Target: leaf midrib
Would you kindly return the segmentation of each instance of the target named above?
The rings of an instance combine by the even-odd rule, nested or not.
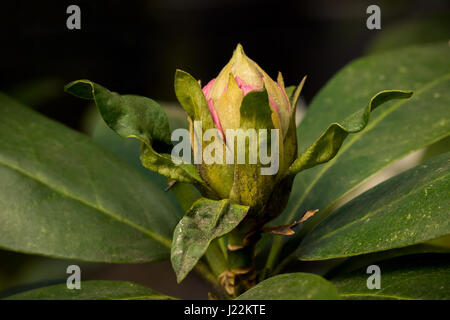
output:
[[[83,199],[70,194],[59,188],[53,185],[39,177],[32,174],[18,167],[4,161],[4,159],[0,159],[0,164],[17,172],[33,180],[38,182],[63,196],[67,197],[104,214],[108,216],[141,232],[145,234],[154,240],[162,244],[166,247],[170,249],[171,247],[171,242],[170,240],[155,233],[121,216],[102,207],[97,206]]]

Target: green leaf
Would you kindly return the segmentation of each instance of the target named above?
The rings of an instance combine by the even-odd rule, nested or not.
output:
[[[65,91],[83,99],[94,100],[106,124],[123,138],[135,137],[145,143],[159,142],[171,145],[169,123],[166,114],[160,105],[154,100],[144,97],[132,95],[120,95],[109,90],[89,80],[78,80],[70,83],[65,86]]]
[[[365,272],[367,267],[333,279],[331,280],[337,287],[341,297],[345,299],[378,299],[401,300],[415,300],[419,299],[426,300],[450,299],[450,263],[441,261],[445,259],[433,259],[432,257],[422,256],[414,260],[398,262],[399,260],[393,260],[377,263],[380,268],[381,274],[381,278],[380,289],[373,289],[371,290],[367,288],[367,280],[370,275]]]
[[[332,283],[317,275],[308,273],[287,273],[269,278],[250,289],[237,298],[239,300],[334,300],[339,299],[338,291],[337,290]]]
[[[340,123],[334,123],[330,124],[324,133],[294,161],[287,174],[296,174],[304,170],[329,161],[336,155],[347,136],[351,133],[357,133],[361,131],[367,126],[370,117],[370,113],[382,104],[390,100],[397,99],[406,99],[412,96],[412,92],[393,90],[388,90],[377,93],[365,108],[351,115]]]
[[[179,219],[178,213],[167,198],[166,194],[145,177],[118,157],[95,144],[87,137],[40,115],[32,110],[21,105],[0,93],[0,182],[0,247],[9,250],[62,258],[104,262],[133,263],[166,259],[169,255],[172,231]]]
[[[162,300],[175,299],[157,292],[149,288],[131,282],[115,281],[81,281],[81,289],[68,289],[66,283],[36,289],[17,294],[6,298],[6,300]]]
[[[171,256],[172,265],[176,273],[178,282],[181,282],[193,268],[206,251],[211,241],[226,234],[236,227],[244,218],[249,208],[241,205],[231,204],[230,200],[226,199],[218,201],[203,198],[196,201],[191,208],[181,220],[176,227],[174,232]]]
[[[65,87],[65,91],[81,98],[94,100],[103,118],[107,125],[123,138],[137,138],[142,142],[141,161],[146,168],[159,173],[171,179],[186,182],[202,181],[201,179],[193,166],[188,164],[178,165],[173,164],[170,154],[158,152],[170,152],[171,144],[170,138],[171,134],[167,117],[162,107],[153,100],[145,97],[130,95],[120,95],[110,91],[103,87],[88,80],[78,80],[70,83]]]
[[[450,198],[448,197],[450,189],[450,153],[446,153],[390,179],[362,194],[331,214],[314,228],[301,243],[298,254],[301,260],[319,260],[352,256],[367,253],[408,246],[450,234]]]
[[[449,135],[450,108],[448,108],[450,101],[450,64],[448,63],[450,48],[446,42],[422,47],[414,47],[359,59],[349,64],[327,83],[314,99],[308,109],[306,116],[298,127],[299,154],[303,153],[331,123],[349,116],[365,105],[376,92],[386,89],[412,90],[414,94],[410,99],[388,102],[381,108],[372,113],[370,122],[363,132],[353,135],[346,140],[336,156],[331,161],[302,172],[296,176],[288,205],[282,216],[273,222],[274,225],[284,225],[298,219],[306,210],[319,209],[320,213],[304,226],[298,236],[290,239],[292,249],[296,248],[302,236],[330,212],[333,206],[372,175],[412,152],[422,148]],[[271,249],[274,264],[283,244],[283,238],[276,238]]]

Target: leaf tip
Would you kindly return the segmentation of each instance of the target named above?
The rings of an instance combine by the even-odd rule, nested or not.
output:
[[[64,86],[64,91],[73,95],[80,98],[87,99],[93,99],[94,97],[94,89],[95,87],[93,82],[89,80],[83,79],[79,80],[76,80],[69,83]]]

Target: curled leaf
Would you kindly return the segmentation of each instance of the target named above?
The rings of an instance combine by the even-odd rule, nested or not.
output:
[[[394,99],[406,99],[412,96],[412,91],[389,90],[379,92],[373,97],[365,108],[351,115],[340,123],[335,122],[329,125],[325,132],[302,154],[296,159],[287,172],[288,175],[296,174],[304,170],[329,161],[335,156],[346,138],[351,133],[357,133],[364,129],[369,121],[371,111],[387,101]]]
[[[188,164],[176,165],[172,162],[171,156],[166,152],[170,152],[171,145],[169,123],[166,115],[163,109],[158,103],[151,99],[144,97],[133,95],[122,95],[112,92],[98,84],[88,80],[78,80],[70,83],[65,86],[65,91],[78,97],[95,101],[102,117],[109,127],[122,137],[127,138],[136,138],[142,142],[141,155],[141,162],[146,168],[159,173],[171,179],[184,182],[201,182],[201,179],[194,167]]]

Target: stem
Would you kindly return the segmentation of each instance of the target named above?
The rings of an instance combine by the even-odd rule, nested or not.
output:
[[[252,223],[244,220],[244,223],[240,225],[228,234],[228,275],[233,281],[229,282],[232,286],[234,291],[233,295],[236,296],[252,287],[255,283],[256,275],[256,271],[254,262],[256,243],[260,238],[259,233],[253,232]]]
[[[295,256],[294,254],[291,254],[281,261],[278,265],[270,275],[275,275],[281,273],[281,272],[285,267],[288,264],[292,261],[294,260]]]
[[[259,281],[263,281],[269,273],[270,274],[271,274],[273,267],[275,263],[278,258],[278,254],[279,250],[275,249],[274,251],[272,247],[272,251],[271,249],[267,258],[266,263],[260,275],[259,280]],[[274,239],[271,246],[276,246],[277,246],[278,242]]]
[[[215,275],[217,277],[227,269],[227,259],[224,255],[221,246],[220,242],[220,238],[212,241],[205,254],[205,257],[208,264]]]
[[[211,285],[214,290],[218,293],[221,298],[228,299],[230,298],[218,281],[217,276],[214,275],[211,271],[209,267],[204,262],[200,261],[199,261],[194,268],[195,272],[201,276],[205,281]]]
[[[189,183],[176,182],[170,189],[173,193],[178,201],[183,211],[183,212],[187,212],[195,201],[200,197],[194,192],[192,185],[188,184]]]

